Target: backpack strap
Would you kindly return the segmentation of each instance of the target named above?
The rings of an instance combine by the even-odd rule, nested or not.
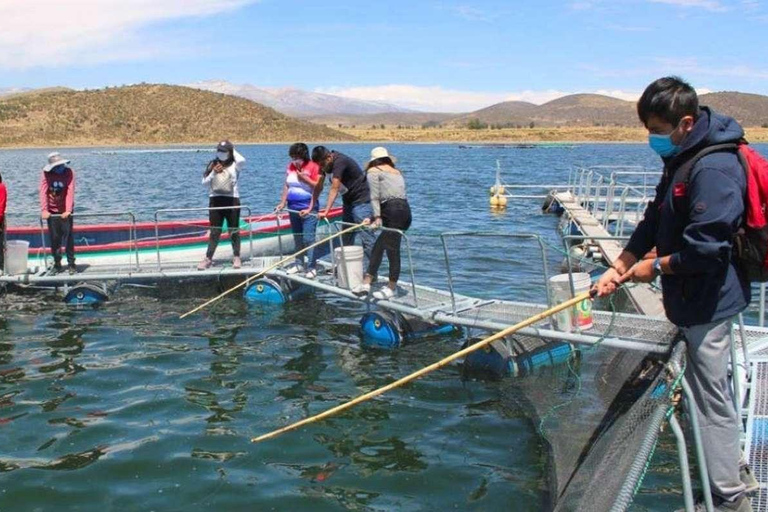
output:
[[[687,186],[690,181],[690,175],[693,168],[698,161],[709,154],[722,151],[735,151],[743,168],[747,170],[747,164],[742,154],[738,151],[739,147],[739,143],[724,143],[706,147],[682,164],[675,172],[673,180],[676,183],[683,183]]]

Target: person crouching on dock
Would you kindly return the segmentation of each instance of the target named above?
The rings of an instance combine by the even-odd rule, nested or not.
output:
[[[75,186],[75,173],[69,166],[70,160],[65,160],[57,151],[48,155],[48,164],[43,169],[39,187],[39,195],[41,207],[41,218],[47,221],[51,244],[51,251],[54,262],[52,273],[62,272],[60,249],[63,241],[64,242],[69,274],[75,274],[77,270],[75,263],[73,224],[73,217]]]
[[[240,204],[238,183],[239,175],[245,165],[245,158],[237,152],[230,141],[225,140],[218,143],[216,158],[210,161],[203,175],[202,184],[209,188],[209,218],[210,230],[209,241],[206,255],[198,266],[198,270],[205,270],[212,266],[214,254],[221,236],[224,220],[226,220],[233,251],[233,268],[240,268],[242,264],[240,254],[241,243],[239,230],[240,210]]]

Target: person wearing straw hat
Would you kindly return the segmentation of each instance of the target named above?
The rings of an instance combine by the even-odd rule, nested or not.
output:
[[[233,252],[232,267],[236,269],[241,267],[240,251],[241,247],[240,232],[240,200],[238,184],[239,176],[245,165],[245,158],[235,150],[234,145],[228,140],[223,140],[217,145],[215,158],[209,162],[203,175],[202,184],[209,188],[209,220],[210,228],[209,241],[206,254],[198,266],[198,270],[204,270],[210,268],[213,263],[213,257],[219,241],[225,220],[226,220]]]
[[[69,165],[71,161],[63,158],[58,152],[53,152],[48,155],[48,164],[43,167],[39,188],[39,194],[41,209],[41,217],[47,222],[50,238],[52,255],[54,262],[51,272],[57,273],[62,271],[60,248],[64,242],[69,274],[77,273],[75,262],[73,226],[73,217],[75,189],[75,173]]]
[[[7,203],[7,189],[0,174],[0,275],[2,275],[4,271],[5,245],[5,215]]]
[[[396,159],[383,147],[376,147],[371,152],[370,160],[366,168],[367,178],[370,191],[373,214],[372,228],[383,226],[389,229],[381,232],[372,248],[371,257],[363,282],[352,291],[357,294],[363,295],[369,293],[371,284],[377,274],[385,252],[389,262],[389,280],[388,285],[373,293],[375,299],[388,299],[394,297],[399,278],[401,265],[400,251],[402,236],[400,232],[408,229],[412,221],[411,211],[406,194],[405,182],[401,172],[395,167]]]

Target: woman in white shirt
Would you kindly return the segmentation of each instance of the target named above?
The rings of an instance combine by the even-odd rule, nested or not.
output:
[[[202,183],[209,188],[209,218],[210,230],[209,241],[206,256],[198,266],[198,270],[204,270],[211,267],[216,249],[222,232],[224,220],[226,220],[233,251],[233,268],[241,268],[240,249],[241,245],[239,229],[240,209],[240,204],[238,184],[239,175],[244,166],[245,158],[236,151],[231,141],[225,140],[218,144],[216,158],[209,163],[203,175]]]

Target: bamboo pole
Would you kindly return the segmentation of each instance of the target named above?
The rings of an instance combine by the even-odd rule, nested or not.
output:
[[[582,293],[574,298],[560,304],[496,333],[445,358],[396,381],[311,417],[299,421],[271,432],[251,439],[255,443],[276,437],[282,434],[329,417],[382,394],[399,387],[420,377],[445,366],[451,362],[515,332],[538,322],[561,311],[574,306],[585,300],[591,299],[596,291]]]
[[[283,264],[292,260],[311,249],[354,230],[358,229],[366,224],[360,223],[343,230],[324,239],[316,242],[293,254],[282,259],[276,263],[270,266],[258,273],[248,278],[242,282],[201,305],[181,315],[179,318],[183,319],[203,309],[209,305],[219,300],[234,291],[245,286],[251,282]]]

